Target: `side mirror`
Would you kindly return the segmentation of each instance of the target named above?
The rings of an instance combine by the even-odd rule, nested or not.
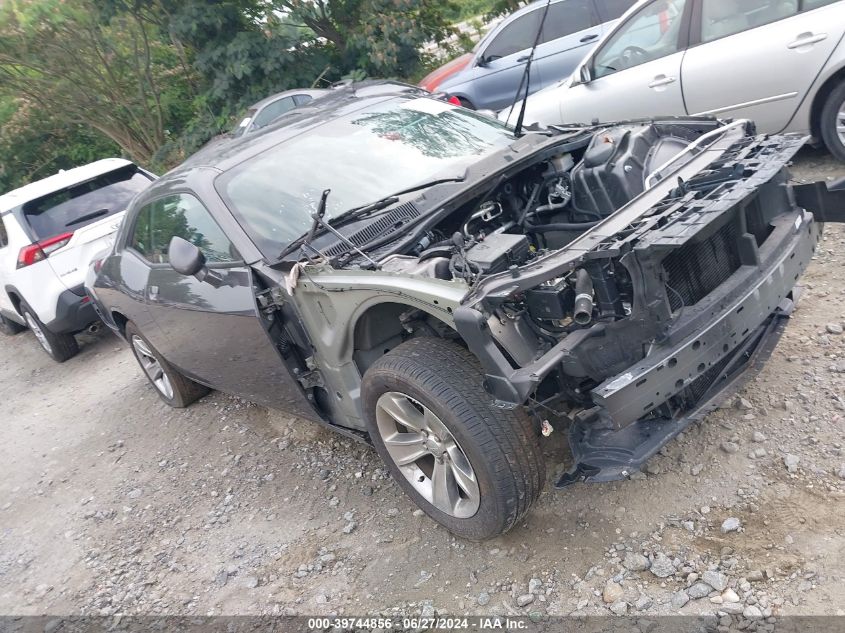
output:
[[[180,274],[187,276],[195,276],[205,269],[206,259],[198,247],[182,238],[177,236],[173,236],[169,244],[168,251],[168,256],[171,267]]]
[[[484,68],[488,66],[490,60],[488,59],[483,55],[482,55],[477,58],[475,65],[478,67]]]
[[[586,63],[579,68],[579,79],[580,83],[586,84],[591,81],[591,75],[589,67]]]

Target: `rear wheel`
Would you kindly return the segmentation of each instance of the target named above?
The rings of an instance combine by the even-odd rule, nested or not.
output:
[[[522,410],[494,409],[490,395],[482,388],[483,376],[475,357],[457,344],[438,338],[418,338],[405,342],[375,362],[367,371],[362,381],[362,397],[370,436],[377,451],[398,483],[423,511],[457,535],[476,540],[491,538],[509,530],[522,518],[539,495],[545,480],[544,464],[537,433]]]
[[[168,363],[143,336],[133,322],[129,321],[125,327],[125,334],[135,357],[148,380],[162,400],[167,404],[175,408],[184,408],[209,392],[208,388],[184,376]]]
[[[0,332],[9,336],[14,335],[21,332],[26,329],[26,327],[0,314]]]
[[[44,351],[55,361],[61,363],[75,356],[79,351],[78,343],[72,334],[59,333],[53,332],[38,318],[33,309],[26,304],[21,303],[21,312],[27,324]]]
[[[822,138],[829,151],[840,161],[845,161],[845,83],[841,83],[829,95],[821,114],[820,129]]]

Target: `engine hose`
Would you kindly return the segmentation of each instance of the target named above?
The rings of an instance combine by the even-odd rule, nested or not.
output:
[[[596,220],[598,221],[579,223],[558,223],[538,225],[526,224],[524,229],[529,232],[543,233],[557,231],[576,231],[589,229],[599,224],[601,220]]]
[[[566,202],[558,203],[552,203],[544,205],[539,206],[535,208],[531,215],[553,211],[561,210],[566,207],[569,203],[568,199]]]
[[[573,320],[580,325],[588,325],[591,321],[594,307],[593,294],[593,282],[591,277],[587,271],[582,268],[577,271],[575,288],[576,294],[575,302],[573,308]]]

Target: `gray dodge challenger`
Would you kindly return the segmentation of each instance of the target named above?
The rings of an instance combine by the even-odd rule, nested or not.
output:
[[[845,183],[792,185],[787,166],[806,139],[793,136],[757,136],[752,122],[669,118],[518,132],[482,115],[387,84],[354,85],[289,113],[264,130],[188,161],[157,181],[132,202],[111,251],[93,264],[86,286],[104,322],[128,343],[148,380],[167,405],[184,407],[214,388],[312,420],[374,447],[403,489],[429,516],[462,538],[485,539],[508,531],[526,514],[546,481],[542,438],[555,429],[569,434],[572,466],[555,480],[556,485],[626,479],[680,431],[715,407],[769,355],[796,299],[793,288],[813,256],[824,222],[845,222]]]

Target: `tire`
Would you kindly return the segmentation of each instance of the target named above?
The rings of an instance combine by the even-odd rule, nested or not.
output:
[[[820,126],[821,137],[830,153],[839,160],[845,162],[845,81],[836,87],[827,98],[821,115]],[[837,127],[841,127],[841,131],[837,131]]]
[[[6,335],[11,336],[19,333],[25,330],[26,327],[0,314],[0,332]]]
[[[58,333],[52,332],[38,317],[33,309],[25,303],[20,305],[22,315],[44,351],[56,362],[63,363],[78,354],[79,350],[78,344],[73,334]]]
[[[545,482],[545,466],[537,432],[522,409],[506,410],[494,408],[490,395],[482,387],[483,374],[475,357],[457,344],[442,339],[425,337],[407,341],[379,359],[366,371],[362,383],[362,399],[369,433],[375,448],[400,486],[423,511],[456,535],[473,540],[484,540],[503,534],[517,524],[538,497]],[[452,495],[441,494],[439,507],[435,502],[434,488],[447,489],[436,485],[434,479],[451,484]],[[411,426],[399,424],[390,412],[398,412]],[[407,459],[419,453],[419,459],[401,466],[402,456]],[[426,432],[410,431],[413,426],[420,428],[427,425]],[[477,497],[473,498],[473,478],[477,487]]]
[[[133,354],[138,362],[146,378],[162,401],[174,408],[185,408],[200,398],[209,393],[210,389],[184,376],[164,359],[142,334],[136,325],[129,320],[125,327],[125,335]]]

